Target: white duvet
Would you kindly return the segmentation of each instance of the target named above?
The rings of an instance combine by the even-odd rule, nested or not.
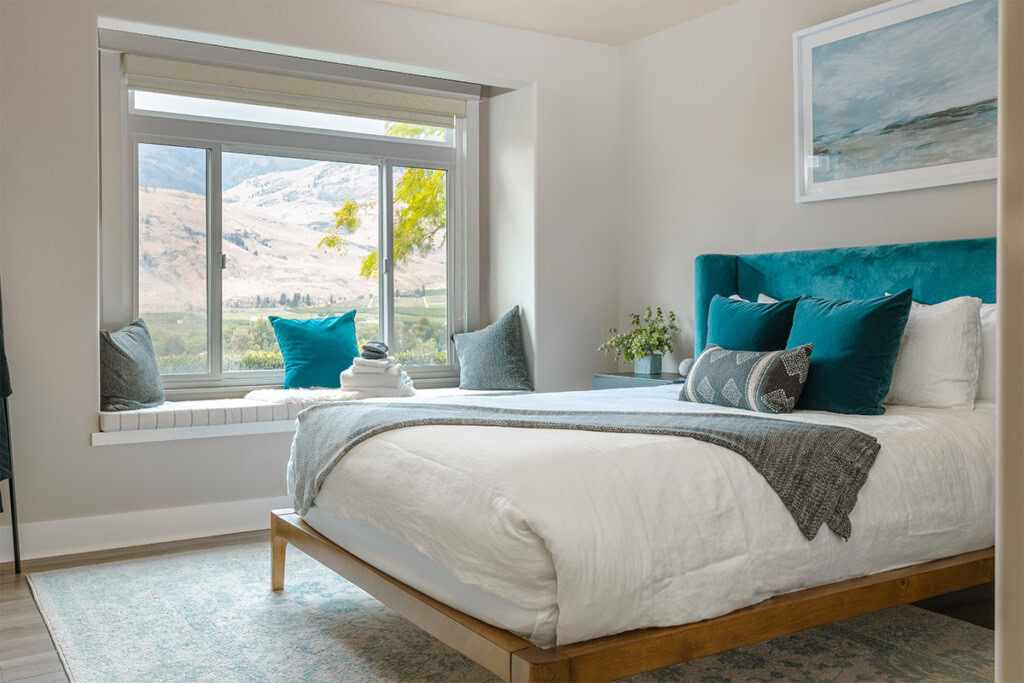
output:
[[[538,645],[566,644],[636,628],[680,624],[717,616],[782,593],[991,546],[994,536],[995,407],[981,403],[973,412],[888,406],[885,416],[856,416],[802,411],[780,418],[848,426],[877,436],[882,447],[851,516],[853,535],[847,543],[824,526],[812,542],[805,539],[775,493],[742,457],[721,447],[681,437],[464,426],[418,426],[383,433],[355,447],[329,474],[314,504],[371,525],[449,569],[459,579],[537,615],[535,625],[522,634]],[[639,412],[731,410],[677,401],[678,385],[653,388],[445,400],[547,409],[605,409],[611,399],[620,410],[624,398]]]

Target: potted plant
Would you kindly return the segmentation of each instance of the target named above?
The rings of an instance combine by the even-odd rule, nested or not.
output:
[[[614,351],[617,360],[621,357],[626,361],[633,361],[635,374],[657,374],[661,373],[662,354],[673,351],[672,334],[680,330],[675,323],[676,317],[674,311],[669,311],[667,323],[660,307],[654,311],[648,306],[643,317],[635,313],[630,316],[632,329],[620,334],[616,328],[611,328],[607,331],[613,336],[598,347],[599,351],[607,352]]]

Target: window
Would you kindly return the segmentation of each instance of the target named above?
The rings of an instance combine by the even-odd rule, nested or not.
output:
[[[123,164],[126,254],[134,255],[133,274],[124,278],[123,322],[140,315],[149,324],[165,384],[169,389],[277,384],[283,376],[283,360],[268,317],[314,318],[338,315],[355,308],[358,342],[383,338],[415,379],[456,377],[451,336],[467,326],[467,298],[464,199],[465,117],[410,114],[388,109],[388,117],[363,116],[333,104],[325,111],[273,105],[232,94],[223,99],[141,86],[129,75],[120,93],[124,113]]]

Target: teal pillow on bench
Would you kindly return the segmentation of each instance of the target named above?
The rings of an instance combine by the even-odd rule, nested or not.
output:
[[[785,349],[787,344],[798,299],[793,299],[771,303],[757,303],[731,299],[715,294],[709,306],[709,327],[707,343],[716,345],[724,349],[743,351],[772,351]]]
[[[356,338],[355,321],[356,310],[352,310],[340,316],[319,319],[299,320],[269,316],[283,357],[285,369],[284,388],[306,388],[313,387],[340,388],[340,373],[352,365],[353,359],[360,354]]]
[[[884,413],[883,401],[888,393],[903,334],[911,307],[911,290],[907,289],[895,295],[861,300],[824,299],[805,297],[797,302],[787,346],[791,349],[807,344],[813,344],[809,375],[797,405],[799,409],[853,414],[878,415]]]

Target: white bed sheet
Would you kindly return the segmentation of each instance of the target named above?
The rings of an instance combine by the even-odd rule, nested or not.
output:
[[[421,426],[386,432],[355,447],[329,474],[314,504],[348,520],[358,520],[450,572],[458,582],[520,610],[491,613],[450,586],[436,582],[413,564],[383,567],[384,557],[365,560],[425,593],[498,626],[518,632],[540,646],[565,644],[641,627],[673,625],[718,616],[775,595],[991,546],[994,539],[995,406],[982,403],[973,411],[889,406],[883,416],[853,416],[801,411],[781,418],[847,426],[875,435],[883,446],[851,516],[853,535],[847,543],[825,527],[808,543],[775,493],[742,457],[722,447],[680,437],[553,430],[479,427]],[[733,411],[677,401],[678,385],[649,388],[472,399],[468,402],[547,409],[606,409],[613,392],[640,411]],[[344,547],[347,542],[320,530]]]

